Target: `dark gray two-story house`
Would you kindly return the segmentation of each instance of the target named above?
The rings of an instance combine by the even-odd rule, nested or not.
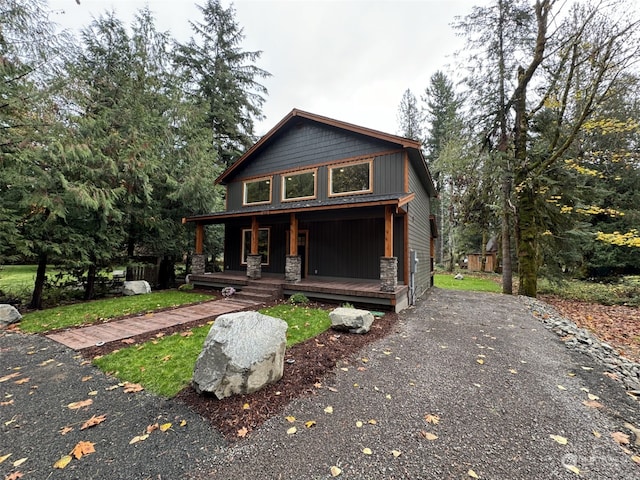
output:
[[[284,295],[302,291],[307,297],[377,306],[400,311],[419,297],[432,285],[435,223],[430,213],[430,202],[437,195],[419,142],[294,109],[215,181],[226,187],[226,211],[184,218],[184,222],[194,222],[196,226],[196,249],[190,281],[196,285],[248,287],[263,283],[276,284]],[[205,224],[225,224],[224,272],[205,274],[202,249]]]

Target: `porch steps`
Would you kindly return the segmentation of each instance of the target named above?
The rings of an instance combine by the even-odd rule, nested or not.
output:
[[[266,303],[282,298],[282,287],[279,283],[265,282],[258,280],[249,280],[248,285],[243,287],[234,296],[234,298],[254,301]]]

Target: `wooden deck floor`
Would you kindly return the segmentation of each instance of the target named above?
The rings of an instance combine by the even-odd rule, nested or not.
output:
[[[299,292],[306,294],[309,298],[323,299],[339,303],[350,302],[398,310],[406,307],[408,302],[408,286],[400,283],[393,292],[384,292],[380,290],[380,280],[374,280],[324,277],[307,277],[296,283],[287,283],[284,279],[284,275],[264,273],[261,279],[250,281],[244,272],[229,271],[231,272],[211,273],[199,275],[191,275],[189,281],[198,286],[221,288],[228,286],[233,286],[240,289],[250,283],[267,283],[281,285],[284,294],[289,295]]]
[[[159,331],[165,328],[206,319],[260,305],[261,303],[247,300],[226,299],[207,302],[196,305],[188,306],[140,316],[130,317],[97,325],[92,325],[49,334],[47,337],[72,349],[76,350],[133,337],[142,334]]]

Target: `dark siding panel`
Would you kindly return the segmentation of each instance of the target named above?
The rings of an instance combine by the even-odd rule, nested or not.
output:
[[[369,279],[379,279],[379,259],[384,251],[384,220],[380,218],[369,219],[312,223],[309,227],[309,276],[315,275],[358,278]]]
[[[262,266],[262,271],[274,273],[284,273],[286,250],[286,231],[289,224],[281,223],[265,223],[260,225],[261,228],[270,228],[270,264]],[[250,223],[238,223],[234,222],[226,225],[225,230],[225,250],[224,254],[225,264],[225,270],[246,270],[246,265],[241,264],[242,234],[242,229],[250,228]]]
[[[376,194],[382,194],[404,192],[403,161],[403,154],[399,152],[398,153],[385,155],[375,158],[374,163],[374,190]]]
[[[404,218],[400,216],[394,218],[394,234],[393,249],[394,255],[398,260],[398,282],[404,282]]]
[[[419,263],[415,277],[415,291],[417,297],[421,296],[430,286],[430,240],[431,236],[429,219],[430,215],[430,198],[421,183],[413,168],[410,166],[409,175],[410,192],[415,193],[415,198],[409,205],[408,216],[409,214],[409,248],[418,252]]]
[[[390,144],[329,126],[318,124],[314,122],[305,122],[284,132],[271,144],[267,146],[257,155],[247,162],[246,166],[242,167],[237,176],[243,178],[262,175],[275,171],[300,168],[305,166],[367,154],[389,149],[394,147]]]

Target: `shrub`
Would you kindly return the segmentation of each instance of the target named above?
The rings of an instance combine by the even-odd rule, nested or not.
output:
[[[355,308],[354,305],[348,302],[346,302],[341,305],[342,308],[349,308],[353,309]]]
[[[192,284],[183,284],[178,287],[178,290],[183,291],[190,291],[194,289],[194,285]]]
[[[305,304],[309,303],[309,299],[302,293],[298,292],[291,295],[289,299],[289,303],[294,304]]]
[[[230,297],[236,293],[236,291],[234,287],[228,286],[226,287],[224,287],[221,292],[222,296],[226,298]]]

